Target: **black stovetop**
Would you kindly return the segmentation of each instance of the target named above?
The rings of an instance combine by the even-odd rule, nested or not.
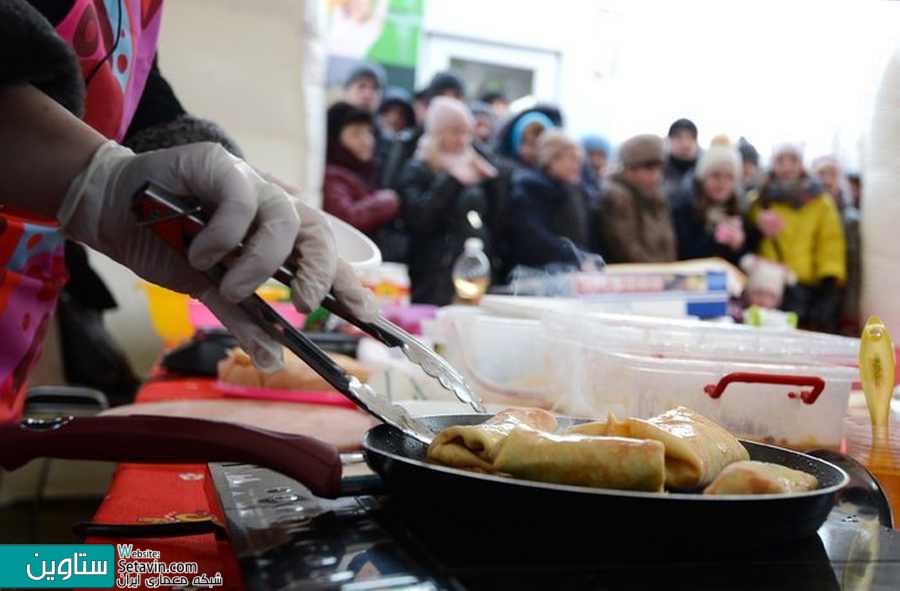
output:
[[[388,497],[354,496],[333,500],[315,498],[304,486],[267,469],[239,464],[210,464],[210,468],[225,517],[230,540],[240,565],[246,586],[253,591],[341,589],[345,591],[493,589],[590,589],[793,590],[900,590],[900,533],[879,525],[875,508],[844,503],[835,508],[814,539],[779,548],[771,548],[729,556],[727,551],[713,557],[692,555],[689,549],[677,556],[643,556],[639,548],[615,549],[615,531],[582,531],[573,523],[571,540],[530,539],[527,532],[492,532],[472,537],[472,532],[446,527],[439,531],[420,531]]]

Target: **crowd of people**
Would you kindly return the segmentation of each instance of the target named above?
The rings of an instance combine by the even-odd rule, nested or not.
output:
[[[369,234],[381,248],[385,259],[408,264],[413,302],[446,305],[455,299],[450,270],[468,238],[479,237],[492,264],[493,282],[505,283],[514,268],[594,269],[599,256],[609,263],[657,263],[711,257],[723,258],[748,272],[745,304],[796,312],[801,327],[830,332],[858,330],[860,176],[844,174],[836,157],[824,155],[805,168],[803,146],[788,142],[775,146],[767,170],[761,169],[759,152],[743,137],[736,142],[717,135],[705,150],[698,145],[698,127],[687,118],[673,122],[664,137],[650,133],[634,136],[614,148],[603,135],[589,135],[577,141],[564,132],[563,113],[554,105],[542,104],[511,114],[504,96],[493,92],[473,100],[460,77],[449,71],[436,74],[426,88],[414,95],[400,88],[386,86],[384,71],[376,64],[362,64],[348,75],[341,100],[330,106],[323,208]]]

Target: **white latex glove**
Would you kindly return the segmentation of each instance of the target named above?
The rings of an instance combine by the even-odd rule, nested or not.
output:
[[[64,234],[112,257],[149,281],[198,298],[227,326],[260,369],[273,372],[282,366],[282,347],[248,319],[236,303],[249,296],[291,256],[299,268],[292,283],[292,301],[304,313],[315,309],[332,287],[336,296],[363,320],[372,320],[378,311],[372,296],[358,281],[349,265],[337,257],[334,238],[323,214],[289,197],[281,188],[262,179],[249,165],[214,143],[197,143],[138,155],[112,141],[101,145],[84,171],[72,181],[57,217]],[[192,195],[214,210],[206,227],[193,239],[186,258],[169,247],[149,229],[139,227],[131,208],[133,195],[149,180],[176,195]],[[231,265],[217,290],[202,273],[218,263],[243,240],[245,250]]]

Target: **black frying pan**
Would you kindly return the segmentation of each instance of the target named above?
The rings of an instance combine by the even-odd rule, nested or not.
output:
[[[383,423],[368,431],[362,444],[368,465],[379,474],[401,508],[419,521],[463,525],[476,533],[480,524],[491,524],[489,529],[506,528],[540,535],[546,541],[547,536],[571,536],[573,531],[597,535],[623,543],[638,543],[643,550],[652,545],[671,547],[688,546],[709,549],[756,546],[805,538],[814,535],[832,510],[835,494],[848,483],[848,474],[832,464],[808,455],[768,445],[742,441],[752,459],[779,464],[815,475],[820,485],[817,491],[787,495],[732,495],[710,496],[699,494],[651,493],[557,485],[482,474],[425,463],[426,445]],[[453,425],[482,423],[488,415],[457,415],[422,418],[435,432]],[[561,429],[583,421],[559,419]]]
[[[706,496],[699,494],[648,493],[558,485],[474,473],[425,463],[426,444],[384,423],[366,432],[362,445],[367,463],[381,477],[397,508],[417,525],[436,532],[450,527],[473,534],[481,529],[521,532],[541,547],[579,531],[641,548],[701,548],[717,550],[784,542],[812,536],[825,520],[833,506],[835,494],[850,480],[843,470],[821,459],[781,448],[743,441],[752,459],[776,463],[815,475],[821,487],[816,491],[787,495]],[[313,439],[207,420],[133,415],[60,419],[0,425],[0,466],[12,470],[37,457],[160,463],[242,462],[272,468],[306,485],[316,495],[327,498],[376,492],[342,477],[342,460],[335,447]],[[435,433],[451,425],[482,423],[491,415],[473,414],[421,418]],[[580,421],[563,418],[558,420],[562,429]]]

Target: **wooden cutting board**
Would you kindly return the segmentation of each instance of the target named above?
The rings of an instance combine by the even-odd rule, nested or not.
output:
[[[359,450],[364,433],[377,423],[374,419],[359,411],[332,406],[302,404],[280,401],[215,399],[211,400],[183,400],[143,403],[117,407],[103,412],[103,416],[151,415],[195,418],[232,423],[284,433],[310,436],[334,445],[341,451]]]

